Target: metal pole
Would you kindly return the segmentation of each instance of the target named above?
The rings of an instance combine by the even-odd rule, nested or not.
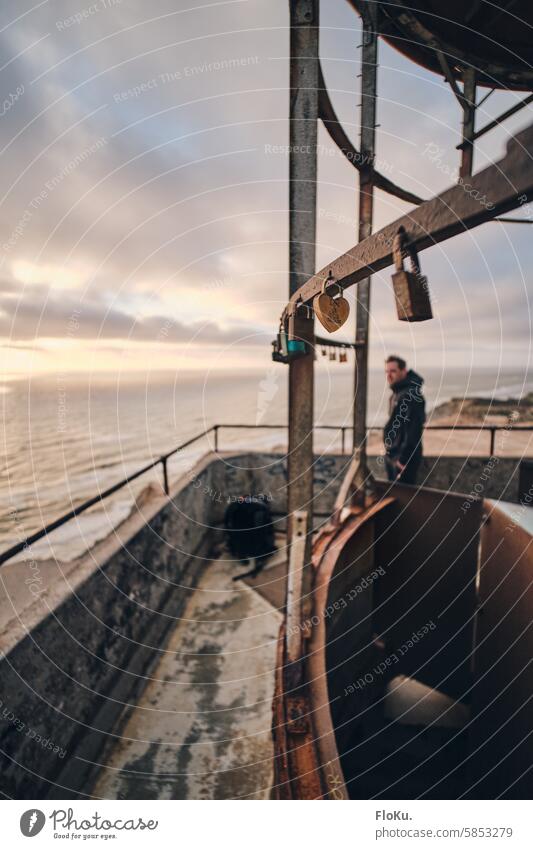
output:
[[[373,170],[375,146],[377,64],[377,4],[367,3],[362,16],[362,25],[361,117],[360,150],[365,167],[361,169],[359,177],[359,223],[358,238],[360,243],[372,233],[373,209]],[[367,473],[366,442],[367,393],[368,381],[368,340],[371,278],[369,277],[359,283],[357,292],[356,327],[355,340],[357,345],[355,357],[354,418],[353,447],[358,466],[358,472],[355,483],[358,489],[358,496],[364,498],[363,486]]]
[[[465,69],[464,76],[463,99],[463,144],[460,169],[460,177],[467,177],[472,175],[473,171],[473,160],[475,129],[476,95],[476,84],[475,71],[473,68]]]
[[[164,493],[169,496],[169,485],[168,476],[167,461],[167,457],[162,457],[161,460],[163,468]]]
[[[290,116],[289,190],[289,291],[291,296],[315,271],[318,92],[319,66],[318,50],[319,38],[319,0],[289,0],[290,14]],[[307,511],[307,533],[303,592],[304,606],[308,607],[309,597],[312,522],[313,480],[314,318],[298,314],[295,321],[295,333],[308,343],[309,354],[290,363],[289,372],[288,495],[288,542],[294,537],[293,518],[295,511]]]

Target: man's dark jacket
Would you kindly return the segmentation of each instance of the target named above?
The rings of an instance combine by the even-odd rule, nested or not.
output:
[[[423,378],[410,369],[405,378],[397,383],[391,386],[392,392],[389,410],[389,418],[384,428],[383,434],[386,453],[392,460],[397,460],[403,465],[409,463],[418,463],[422,456],[422,436],[425,419],[425,402],[422,392]]]

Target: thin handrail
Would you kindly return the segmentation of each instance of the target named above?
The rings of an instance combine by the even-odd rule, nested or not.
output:
[[[183,443],[165,454],[159,456],[150,463],[79,505],[32,534],[0,554],[0,566],[24,549],[72,519],[84,512],[97,503],[107,498],[161,463],[163,468],[165,494],[169,494],[167,469],[166,465],[169,458],[215,430],[215,425]]]
[[[241,423],[231,424],[225,423],[214,425],[190,438],[168,452],[157,457],[150,463],[69,511],[0,554],[0,566],[24,549],[116,492],[160,464],[162,465],[165,495],[170,493],[167,465],[168,459],[211,433],[214,433],[214,449],[218,452],[218,433],[222,428],[231,429],[288,429],[288,424],[247,424]],[[466,430],[489,431],[491,435],[490,446],[490,455],[494,454],[496,431],[508,430],[508,425],[464,424],[462,425],[426,425],[424,430]],[[353,425],[315,425],[315,430],[335,430],[341,432],[343,454],[345,449],[345,435],[347,431],[353,431]],[[512,429],[518,431],[533,431],[533,426],[517,426]],[[367,431],[382,431],[378,426],[367,427]]]

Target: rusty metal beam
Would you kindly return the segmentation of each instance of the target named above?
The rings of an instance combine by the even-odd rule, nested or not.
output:
[[[392,264],[392,244],[400,226],[404,227],[410,241],[421,251],[461,233],[474,228],[524,204],[533,198],[533,124],[508,142],[505,158],[477,173],[467,182],[450,188],[380,230],[355,246],[314,275],[291,296],[291,301],[310,304],[328,276],[330,269],[342,288],[347,288]]]
[[[454,95],[464,111],[466,112],[466,107],[464,94],[459,87],[454,76],[453,75],[445,54],[439,49],[435,42],[433,46],[440,66],[446,81],[447,81]]]
[[[292,295],[304,280],[314,273],[315,266],[317,169],[319,4],[318,0],[290,0],[290,148],[289,171],[289,290]],[[312,529],[313,472],[314,325],[312,312],[309,317],[300,315],[295,317],[295,331],[298,337],[307,342],[310,353],[290,363],[289,370],[288,506],[288,535],[290,544],[292,537],[292,515],[300,509],[308,512],[308,528]],[[311,542],[310,532],[307,538],[307,554],[306,563],[310,564]],[[308,566],[304,578],[305,589],[310,579]]]
[[[474,140],[475,136],[476,94],[476,76],[474,68],[469,68],[464,71],[464,87],[463,92],[464,106],[462,132],[463,137],[463,141],[460,170],[460,177],[468,177],[472,175],[473,169]]]
[[[369,2],[362,17],[362,51],[360,122],[360,144],[361,154],[366,165],[360,172],[359,191],[359,217],[358,236],[359,242],[366,240],[372,232],[374,195],[374,181],[373,164],[375,156],[375,129],[376,119],[378,35],[377,30],[377,5]],[[364,504],[364,486],[368,473],[366,458],[366,447],[367,435],[366,426],[368,383],[368,343],[371,279],[369,275],[360,282],[357,294],[355,340],[356,345],[354,379],[354,411],[353,450],[358,463],[358,468],[356,497]]]
[[[436,47],[435,51],[443,73],[463,111],[462,130],[462,141],[458,148],[462,151],[459,177],[471,176],[473,169],[473,159],[475,132],[476,98],[476,73],[474,67],[466,68],[463,72],[464,83],[462,92],[457,83],[448,63],[447,59],[443,52]]]
[[[502,218],[496,218],[492,221],[503,223],[522,224],[526,224],[531,225],[533,222],[528,219],[517,218],[511,217],[506,217]]]
[[[331,348],[350,349],[355,349],[359,346],[354,342],[347,342],[324,337],[316,336],[315,334],[315,347],[326,346]]]
[[[358,171],[362,170],[367,163],[362,152],[357,150],[350,140],[338,118],[330,99],[321,68],[319,65],[319,116],[332,140],[347,159]],[[398,186],[379,172],[374,170],[373,175],[374,186],[401,200],[418,205],[423,202],[422,198],[411,192]]]

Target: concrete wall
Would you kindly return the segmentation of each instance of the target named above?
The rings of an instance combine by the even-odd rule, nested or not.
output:
[[[419,473],[418,483],[439,489],[447,490],[510,502],[518,502],[518,491],[520,458],[498,457],[439,457],[425,457]],[[376,476],[384,477],[383,473],[378,470],[377,457],[372,463]]]
[[[518,502],[518,483],[520,458],[456,457],[439,456],[424,458],[419,474],[419,483],[429,487],[513,502]],[[287,476],[285,456],[280,454],[259,453],[222,454],[222,460],[214,466],[212,479],[215,483],[215,520],[222,520],[227,499],[244,493],[257,495],[262,493],[272,498],[271,505],[273,510],[282,513],[286,512],[286,488]],[[314,474],[315,511],[320,516],[331,512],[338,488],[348,467],[351,456],[326,454],[315,457]],[[370,456],[369,463],[372,473],[380,479],[386,476],[381,457]]]
[[[49,592],[43,591],[17,613],[16,627],[3,634],[0,668],[0,712],[1,790],[13,798],[70,798],[73,789],[88,790],[92,772],[89,762],[98,759],[112,729],[116,733],[127,712],[128,704],[144,686],[147,672],[164,645],[175,618],[179,616],[209,554],[211,536],[204,531],[210,525],[213,503],[209,498],[201,498],[188,476],[176,486],[170,498],[160,497],[147,503],[117,529],[117,533],[83,557],[61,586],[61,574],[53,588],[54,607],[48,603]],[[214,467],[203,460],[195,469],[195,480],[208,487]],[[24,568],[24,564],[14,564],[12,569]]]

